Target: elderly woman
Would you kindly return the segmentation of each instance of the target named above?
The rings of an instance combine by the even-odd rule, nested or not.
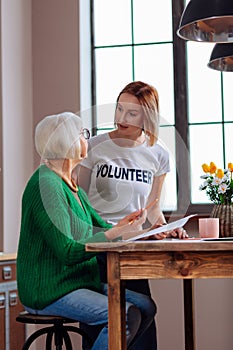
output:
[[[87,129],[83,129],[81,119],[73,113],[66,112],[58,115],[47,116],[37,125],[35,133],[35,143],[37,151],[41,157],[42,163],[29,180],[23,193],[21,227],[17,261],[17,273],[18,287],[20,299],[26,310],[34,314],[47,315],[58,315],[70,318],[91,325],[104,325],[92,348],[94,350],[108,350],[108,309],[107,284],[101,284],[98,265],[95,254],[84,251],[86,242],[112,241],[121,237],[126,238],[135,234],[144,222],[146,217],[146,211],[137,211],[125,217],[114,227],[104,221],[91,206],[84,191],[73,182],[71,175],[74,168],[87,154],[87,140],[89,133]],[[150,297],[130,291],[126,291],[127,344],[135,344],[141,336],[151,324],[155,314],[155,305]]]

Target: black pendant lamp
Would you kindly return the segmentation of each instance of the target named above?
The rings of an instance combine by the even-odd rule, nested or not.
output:
[[[224,43],[233,42],[233,0],[191,0],[187,5],[181,17],[179,28],[177,31],[177,35],[183,39],[188,40],[203,42],[215,42]]]
[[[215,45],[211,54],[209,64],[208,62],[208,67],[219,71],[228,72],[233,72],[233,43],[228,44],[224,43]]]

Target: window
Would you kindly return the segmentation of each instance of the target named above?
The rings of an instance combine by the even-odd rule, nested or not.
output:
[[[188,107],[190,142],[191,185],[191,197],[192,203],[202,203],[206,202],[206,196],[204,192],[195,190],[199,187],[197,172],[198,169],[200,174],[200,164],[213,161],[220,167],[227,166],[227,163],[232,161],[232,154],[229,149],[233,146],[233,142],[230,136],[233,126],[233,114],[231,110],[231,106],[229,94],[233,87],[233,76],[230,72],[220,73],[206,67],[211,52],[213,48],[213,44],[188,42],[187,46],[188,78],[188,89],[189,93],[188,102]]]
[[[92,0],[92,21],[93,103],[96,107],[94,121],[94,129],[96,133],[105,132],[113,127],[114,102],[120,90],[129,82],[135,80],[142,80],[156,87],[160,97],[161,122],[160,129],[160,142],[169,150],[171,162],[171,171],[167,176],[164,193],[163,210],[182,212],[210,211],[208,199],[204,192],[199,191],[201,168],[202,163],[213,161],[220,167],[226,166],[227,162],[232,162],[231,156],[233,123],[233,115],[230,102],[230,95],[232,90],[233,76],[229,73],[222,73],[206,68],[214,44],[186,42],[177,36],[176,32],[184,6],[184,0],[165,0],[161,1],[149,0]]]

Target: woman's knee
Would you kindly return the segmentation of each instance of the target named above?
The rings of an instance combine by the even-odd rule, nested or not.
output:
[[[157,312],[157,308],[156,304],[152,298],[148,297],[147,296],[148,300],[148,304],[146,308],[146,312],[149,316],[153,317],[155,316]]]
[[[137,293],[135,292],[127,291],[126,297],[127,295],[127,300],[136,306],[140,310],[143,315],[147,315],[149,317],[154,317],[157,311],[157,307],[155,303],[151,297],[144,294]]]

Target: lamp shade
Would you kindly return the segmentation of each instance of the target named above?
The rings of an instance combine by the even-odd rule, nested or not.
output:
[[[177,31],[177,35],[183,39],[202,42],[215,42],[222,43],[233,42],[233,0],[191,0],[187,5],[181,17],[180,23],[179,27]]]
[[[208,67],[217,70],[227,72],[233,72],[233,43],[227,43],[229,44],[224,43],[215,45],[211,54],[209,64],[208,62]]]

